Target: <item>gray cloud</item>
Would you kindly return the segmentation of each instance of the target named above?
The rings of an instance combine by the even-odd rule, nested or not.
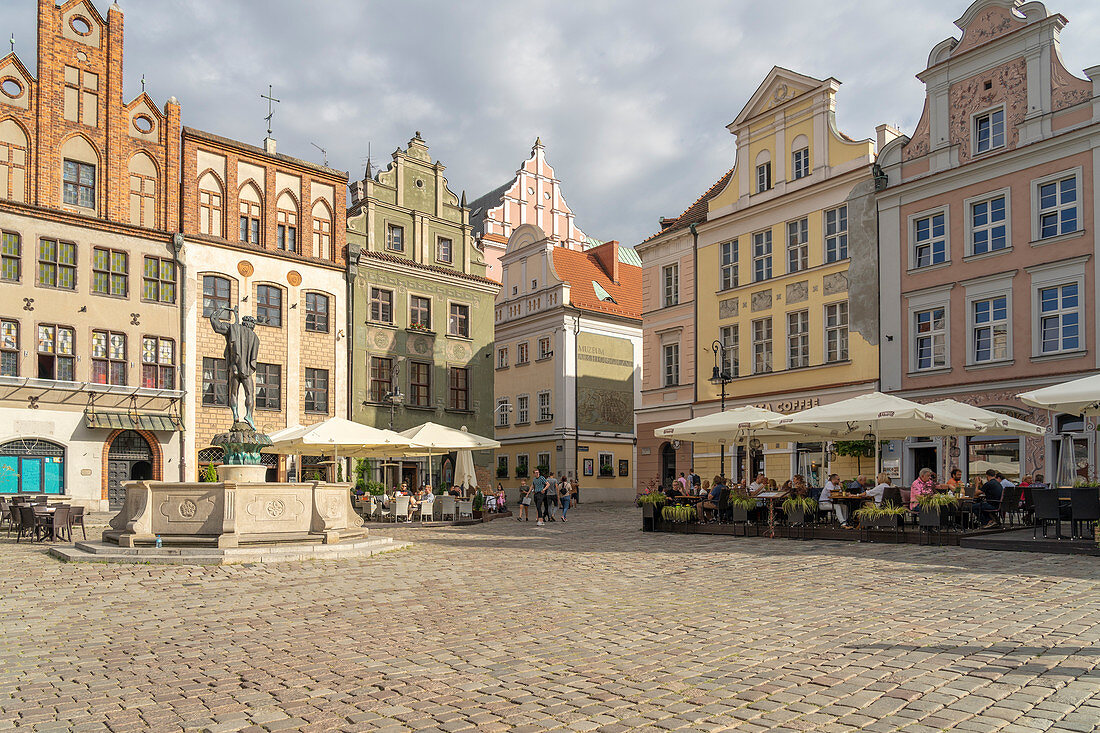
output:
[[[258,144],[264,135],[266,103],[258,97],[270,82],[281,101],[273,123],[281,151],[320,162],[311,141],[328,149],[329,164],[361,177],[368,141],[378,164],[419,129],[446,170],[453,189],[478,196],[509,178],[540,134],[582,230],[633,245],[655,230],[658,217],[678,214],[733,164],[734,138],[725,130],[773,64],[844,82],[838,97],[838,124],[851,137],[872,137],[876,123],[891,122],[911,132],[922,107],[922,85],[915,79],[934,43],[958,32],[952,22],[967,8],[965,1],[803,0],[696,0],[677,2],[642,0],[481,0],[465,3],[419,0],[119,0],[126,14],[126,98],[137,94],[144,73],[149,93],[161,104],[170,95],[181,99],[185,124]],[[1063,34],[1064,61],[1074,74],[1100,61],[1088,39],[1100,36],[1100,9],[1094,0],[1060,0],[1047,5],[1072,21]],[[34,69],[35,2],[8,0],[0,11],[4,30],[15,32],[20,57]],[[96,0],[104,14],[110,2]]]

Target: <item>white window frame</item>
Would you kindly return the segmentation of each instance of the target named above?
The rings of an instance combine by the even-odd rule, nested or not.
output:
[[[721,346],[721,368],[734,378],[739,377],[739,324],[722,325],[719,330],[719,339]]]
[[[774,273],[772,260],[773,252],[773,244],[772,231],[771,228],[755,232],[751,236],[753,274],[753,282],[763,282],[772,279]],[[761,246],[766,244],[767,248],[766,253],[758,254],[757,247],[758,244],[757,239],[758,236],[762,237]],[[758,262],[765,264],[767,273],[765,277],[758,277]]]
[[[517,346],[517,358],[516,365],[526,364],[530,363],[529,344],[527,341],[521,341]]]
[[[810,167],[809,148],[808,145],[792,152],[792,178],[796,180],[810,176]],[[800,158],[802,164],[800,167]]]
[[[809,239],[808,222],[808,216],[786,222],[787,246],[786,245],[787,273],[791,274],[808,269],[808,243]]]
[[[549,359],[553,354],[553,347],[551,337],[547,336],[539,337],[537,341],[538,360]]]
[[[806,367],[810,365],[810,350],[809,346],[810,320],[808,310],[790,311],[786,314],[787,342],[787,368],[792,370]],[[797,326],[800,330],[794,330],[791,326]]]
[[[752,370],[753,374],[774,373],[774,323],[771,316],[761,318],[752,320],[751,324]],[[758,330],[757,324],[766,324],[767,328],[767,339],[757,339]],[[766,368],[758,368],[759,362],[757,358],[758,352],[764,357],[767,364]]]
[[[849,233],[849,227],[847,203],[824,211],[822,219],[825,250],[824,255],[826,264],[830,264],[848,259],[849,255],[848,247]],[[837,230],[830,235],[829,230],[829,214],[835,214]],[[830,251],[836,251],[837,257],[830,257]],[[844,256],[838,256],[842,250]],[[840,216],[843,209],[843,217]],[[843,227],[840,226],[843,220]]]
[[[538,416],[537,421],[542,422],[553,420],[553,406],[551,396],[551,391],[547,390],[537,392],[537,402]]]
[[[1011,206],[1011,188],[1004,188],[999,190],[986,193],[966,199],[963,203],[966,250],[964,258],[992,256],[1012,251]],[[1005,247],[1001,249],[991,250],[981,253],[975,252],[975,233],[979,230],[991,231],[994,225],[988,223],[980,227],[975,227],[973,221],[973,206],[985,203],[989,203],[1001,197],[1005,198],[1005,219],[1003,223],[1005,230]]]
[[[680,346],[679,342],[662,344],[662,388],[669,387],[679,386],[680,382]]]
[[[771,161],[769,160],[756,165],[756,193],[762,193],[769,190],[773,187]]]
[[[1031,181],[1031,240],[1033,244],[1043,244],[1053,241],[1058,241],[1062,238],[1074,236],[1083,231],[1083,211],[1082,194],[1083,172],[1082,166],[1057,172]],[[1070,207],[1060,203],[1053,210],[1049,209],[1044,212],[1040,207],[1040,189],[1042,185],[1071,177],[1075,178],[1076,199],[1072,206],[1076,208],[1076,228],[1072,231],[1061,232],[1061,210]],[[1041,238],[1041,221],[1042,213],[1057,212],[1059,220],[1059,233],[1045,238]]]
[[[497,366],[498,369],[503,369],[508,367],[508,346],[499,347],[497,351],[497,357],[498,361]]]
[[[472,328],[473,306],[469,303],[461,301],[451,300],[447,300],[447,335],[456,338],[471,338]],[[466,310],[466,334],[456,333],[452,333],[451,328],[451,320],[452,316],[451,312],[452,306],[465,306]]]
[[[907,296],[908,365],[910,374],[940,373],[950,370],[952,365],[951,342],[951,292],[956,285],[952,283],[918,292]],[[917,343],[916,320],[917,313],[941,307],[944,311],[944,365],[922,369],[917,369]]]
[[[908,234],[909,270],[926,270],[945,266],[951,263],[951,239],[950,235],[951,223],[949,206],[945,205],[913,214],[908,217]],[[921,220],[933,217],[938,214],[942,214],[944,218],[944,233],[943,238],[945,260],[941,262],[918,266],[917,247],[917,223]],[[937,239],[934,237],[928,241],[930,246]]]
[[[497,398],[497,414],[496,427],[508,427],[510,424],[510,403],[507,397]]]
[[[679,263],[672,263],[662,267],[662,303],[663,307],[671,307],[679,304]]]
[[[1088,320],[1085,305],[1085,276],[1086,266],[1091,254],[1065,260],[1025,268],[1031,277],[1031,314],[1030,325],[1032,333],[1032,360],[1041,360],[1085,353],[1087,346]],[[1079,344],[1076,349],[1062,349],[1050,352],[1042,352],[1041,318],[1042,320],[1040,290],[1070,283],[1076,283],[1078,290],[1078,332]]]
[[[404,225],[385,221],[385,251],[402,252],[406,252],[404,234]],[[394,248],[392,235],[394,230],[401,230],[401,249]]]
[[[823,308],[823,334],[824,338],[823,349],[824,363],[829,364],[842,363],[848,361],[850,356],[850,305],[848,300],[844,300],[825,304]],[[837,335],[837,358],[830,358],[830,336],[834,331]],[[830,312],[832,308],[837,308],[837,325],[829,326]],[[840,324],[839,313],[842,305],[844,313],[843,324]],[[843,350],[839,347],[843,344]]]
[[[426,327],[428,331],[435,333],[434,322],[435,311],[434,302],[434,298],[430,295],[425,293],[409,291],[406,298],[406,307],[405,312],[407,320],[407,328],[413,328],[413,323],[411,306],[411,302],[413,297],[423,298],[428,300],[428,323]],[[449,318],[449,307],[448,309],[448,320]]]
[[[1007,113],[1004,104],[999,105],[976,111],[970,115],[971,145],[972,156],[984,155],[1007,147],[1008,138],[1007,129]],[[979,149],[978,123],[987,116],[990,120],[990,139],[989,146],[984,149]],[[994,144],[996,134],[993,125],[993,117],[997,112],[1001,112],[1001,144]]]
[[[720,259],[720,292],[738,287],[739,277],[739,262],[738,239],[735,239],[721,243],[719,247]]]
[[[1013,358],[1014,339],[1013,328],[1013,280],[1016,270],[981,277],[962,282],[965,290],[966,338],[966,367],[978,367],[1010,363]],[[977,328],[995,324],[978,325],[975,320],[975,303],[1005,296],[1007,308],[1007,356],[1003,359],[977,360],[975,335]]]
[[[529,404],[529,395],[527,394],[517,395],[516,418],[517,425],[530,423]]]
[[[436,262],[451,265],[454,261],[454,238],[441,235],[437,235],[436,242],[436,249],[435,258]],[[449,243],[448,248],[448,254],[447,258],[441,257],[442,251],[442,241],[446,241]]]

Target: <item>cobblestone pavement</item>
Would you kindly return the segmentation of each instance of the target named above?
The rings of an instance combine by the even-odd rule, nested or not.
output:
[[[641,533],[637,509],[583,505],[570,522],[541,528],[507,519],[472,527],[423,530],[392,526],[378,531],[414,540],[412,548],[368,559],[291,565],[200,567],[63,564],[45,556],[43,548],[0,539],[0,613],[5,641],[0,648],[0,729],[25,726],[41,731],[511,730],[874,731],[1090,731],[1100,719],[1100,564],[1095,559],[935,548]]]

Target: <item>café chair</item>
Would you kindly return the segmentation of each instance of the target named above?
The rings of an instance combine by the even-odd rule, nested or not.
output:
[[[1056,526],[1056,536],[1061,540],[1061,514],[1057,490],[1052,489],[1034,490],[1032,494],[1034,503],[1035,523],[1033,534],[1033,539],[1037,539],[1039,527],[1043,529],[1043,537],[1047,538],[1047,525],[1053,522]]]
[[[1096,523],[1100,520],[1100,492],[1095,488],[1075,488],[1070,491],[1071,527],[1072,537],[1076,539],[1092,539]]]
[[[395,498],[393,514],[393,518],[395,522],[399,520],[410,521],[410,511],[411,497],[407,496],[399,496]]]
[[[1005,491],[1000,504],[999,513],[1002,523],[1006,522],[1012,524],[1012,518],[1014,514],[1022,525],[1023,521],[1023,511],[1020,505],[1020,492],[1018,488],[1014,487]]]
[[[71,542],[73,535],[73,527],[79,525],[81,529],[83,539],[87,540],[86,529],[84,521],[86,510],[84,506],[71,506],[68,513],[67,530]]]

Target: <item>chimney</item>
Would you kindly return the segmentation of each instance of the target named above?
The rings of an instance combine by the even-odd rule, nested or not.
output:
[[[615,240],[611,240],[587,251],[588,254],[594,255],[601,268],[612,281],[617,284],[619,281],[619,268],[620,264],[618,254],[619,243]]]
[[[883,149],[888,143],[902,135],[902,132],[895,126],[887,124],[881,124],[876,127],[877,145],[876,150],[881,153]]]
[[[666,228],[675,222],[679,217],[661,217],[659,220],[659,225],[662,230]]]

